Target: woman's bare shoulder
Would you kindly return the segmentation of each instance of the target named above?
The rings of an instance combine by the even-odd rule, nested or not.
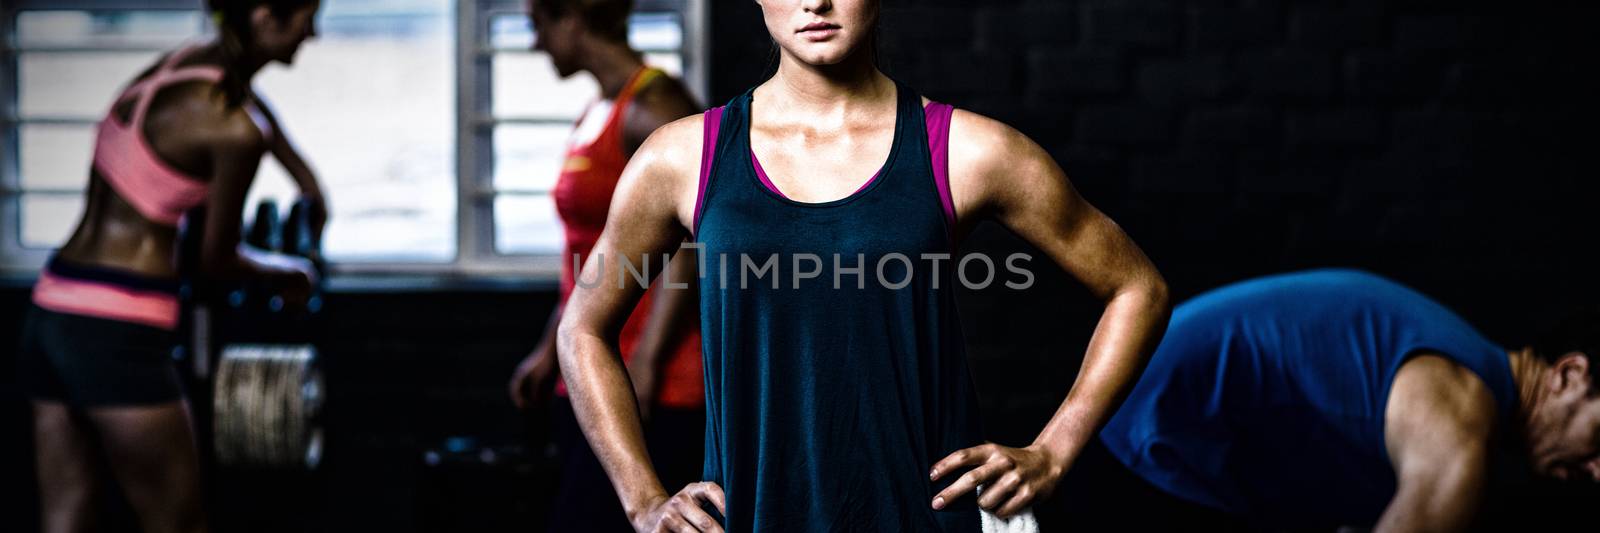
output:
[[[650,174],[667,174],[685,179],[697,178],[701,155],[702,142],[704,135],[704,121],[705,113],[698,113],[674,120],[663,125],[650,134],[635,153],[629,165],[643,165],[650,170]]]

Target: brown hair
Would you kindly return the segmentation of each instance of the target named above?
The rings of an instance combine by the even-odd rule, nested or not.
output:
[[[633,9],[633,0],[537,0],[534,9],[542,9],[555,18],[561,18],[574,14],[578,15],[588,29],[606,39],[617,42],[626,42],[628,37],[629,17]]]

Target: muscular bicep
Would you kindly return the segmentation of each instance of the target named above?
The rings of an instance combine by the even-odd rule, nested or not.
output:
[[[668,264],[663,257],[673,255],[687,235],[686,222],[692,215],[692,204],[685,208],[684,202],[693,202],[693,187],[699,160],[699,121],[693,117],[669,124],[647,139],[629,162],[613,196],[602,235],[580,271],[577,285],[565,311],[574,324],[592,331],[614,335],[652,278],[659,275]],[[642,281],[635,272],[644,273]]]
[[[1468,529],[1482,500],[1487,481],[1489,441],[1494,421],[1494,401],[1486,386],[1470,371],[1438,356],[1420,355],[1403,365],[1392,386],[1385,410],[1385,444],[1396,475],[1397,491],[1378,524],[1377,531],[1460,531]]]
[[[991,119],[958,110],[952,118],[950,153],[951,189],[959,219],[992,218],[1034,245],[1103,299],[1120,287],[1130,286],[1141,277],[1159,278],[1147,258],[1119,226],[1079,195],[1061,168],[1044,149],[1019,132]]]

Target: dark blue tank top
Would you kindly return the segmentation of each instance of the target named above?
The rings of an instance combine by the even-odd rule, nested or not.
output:
[[[1269,523],[1295,524],[1370,525],[1376,521],[1396,492],[1396,477],[1385,448],[1384,417],[1388,394],[1398,369],[1409,357],[1422,352],[1439,354],[1476,374],[1493,394],[1502,422],[1514,416],[1517,399],[1507,354],[1447,308],[1408,288],[1370,273],[1347,270],[1322,270],[1260,278],[1217,289],[1182,304],[1174,311],[1167,333],[1128,399],[1102,432],[1101,439],[1122,462],[1148,482],[1178,497]]]
[[[725,527],[730,531],[978,531],[979,525],[975,502],[970,496],[936,512],[930,502],[955,476],[933,483],[927,477],[933,463],[953,451],[983,443],[976,397],[965,360],[953,296],[953,261],[925,261],[921,255],[953,253],[930,160],[920,96],[897,84],[897,115],[891,154],[875,179],[853,194],[832,202],[802,204],[763,187],[752,165],[749,121],[752,92],[737,97],[724,108],[695,234],[706,266],[700,285],[707,418],[704,479],[718,483],[726,493]],[[773,256],[774,268],[758,279],[756,271]],[[909,261],[883,258],[900,253]]]

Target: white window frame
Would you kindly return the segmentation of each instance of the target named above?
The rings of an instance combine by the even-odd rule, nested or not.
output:
[[[562,258],[558,254],[504,254],[495,249],[494,201],[499,195],[493,184],[494,128],[500,124],[528,124],[571,123],[565,119],[495,118],[492,113],[492,60],[497,50],[490,45],[488,31],[491,18],[498,15],[525,13],[523,0],[458,0],[457,101],[458,140],[457,163],[458,180],[457,241],[458,258],[455,271],[464,274],[532,274],[538,277],[559,276]],[[703,34],[707,14],[704,0],[635,0],[634,12],[676,11],[682,14],[684,25],[683,59],[685,83],[696,97],[704,100],[708,79],[706,40]],[[374,266],[351,264],[352,269]]]
[[[386,262],[351,261],[332,264],[335,277],[414,275],[449,278],[529,278],[548,281],[558,278],[561,266],[560,254],[508,254],[495,250],[494,202],[498,194],[493,184],[493,134],[496,124],[571,122],[567,120],[495,118],[492,113],[491,62],[496,51],[489,43],[489,23],[492,16],[525,12],[523,0],[455,0],[456,141],[455,152],[457,202],[456,255],[446,262]],[[21,243],[21,188],[18,135],[21,123],[18,105],[17,59],[20,49],[13,33],[17,12],[28,10],[199,10],[200,0],[17,0],[0,7],[0,139],[0,272],[36,272],[52,251],[25,247]],[[635,0],[635,12],[675,11],[683,17],[684,37],[682,48],[684,83],[701,102],[708,93],[707,0]],[[46,118],[27,121],[47,124],[54,119]],[[73,125],[84,122],[75,118],[62,120]],[[131,48],[104,48],[108,50],[127,50]],[[101,48],[72,47],[76,50]]]

